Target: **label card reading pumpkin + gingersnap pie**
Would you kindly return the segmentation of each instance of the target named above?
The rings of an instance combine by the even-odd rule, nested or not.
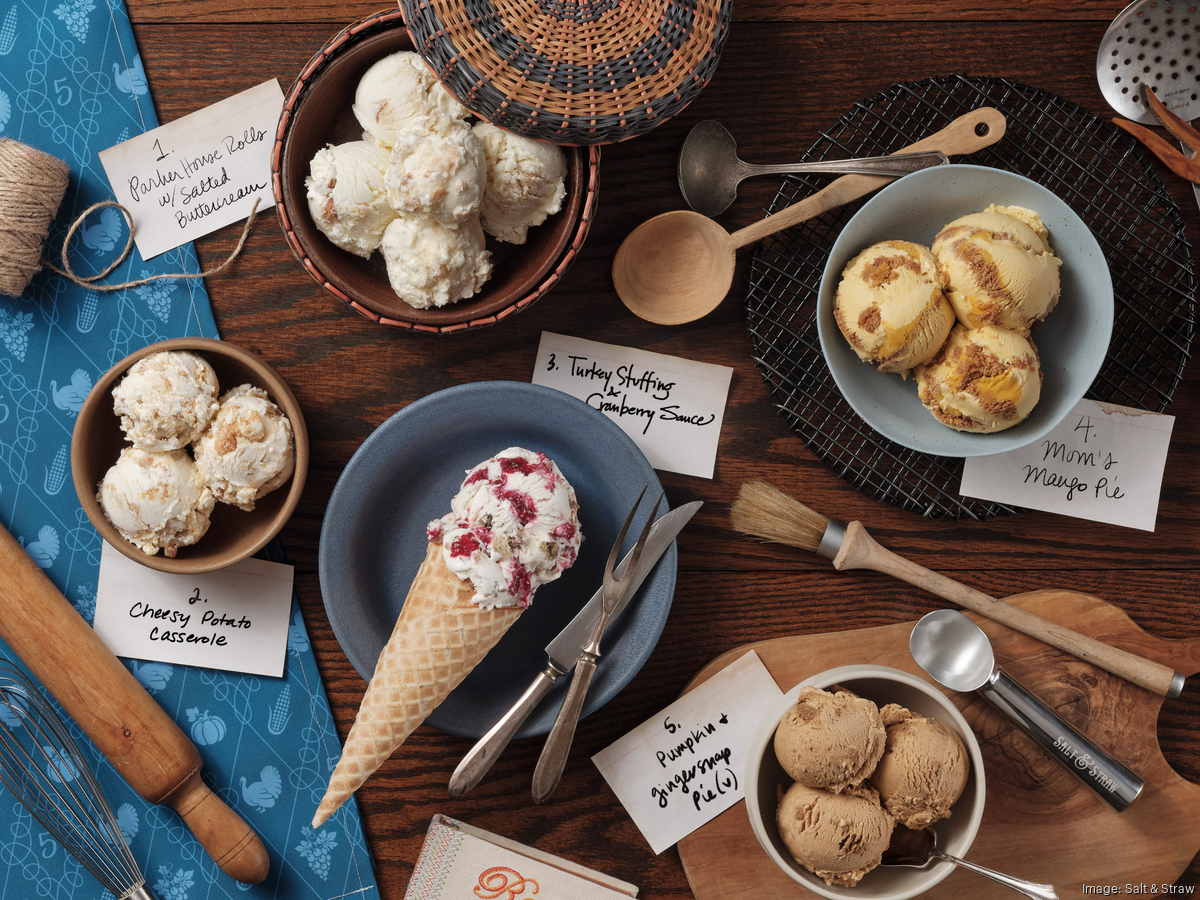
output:
[[[729,808],[745,796],[744,774],[753,741],[767,714],[776,707],[784,695],[756,652],[750,651],[591,758],[657,855]]]
[[[250,558],[222,570],[194,575],[169,574],[143,566],[104,543],[98,583],[94,630],[115,656],[203,667],[271,677],[283,676],[286,655],[293,584],[293,566]]]

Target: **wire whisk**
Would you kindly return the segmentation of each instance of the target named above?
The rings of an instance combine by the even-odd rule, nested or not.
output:
[[[117,820],[98,783],[60,717],[25,674],[0,657],[0,781],[61,844],[119,900],[155,900],[125,840]]]

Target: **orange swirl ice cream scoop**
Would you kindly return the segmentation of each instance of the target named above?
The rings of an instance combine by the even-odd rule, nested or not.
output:
[[[1053,309],[1059,298],[1061,261],[1050,247],[1047,229],[1036,212],[1020,207],[991,205],[984,211],[956,219],[944,227],[933,242],[932,251],[948,286],[947,296],[960,323],[971,328],[987,325],[996,325],[1026,334]]]
[[[916,378],[921,403],[942,423],[957,430],[980,433],[993,433],[1012,427],[1026,419],[1040,398],[1042,375],[1037,350],[1029,339],[1014,331],[994,326],[969,329],[960,324],[955,326],[942,350],[926,365],[917,369]]]
[[[943,292],[944,283],[933,255],[926,247],[906,241],[883,241],[869,247],[853,258],[845,268],[835,296],[834,319],[860,360],[876,365],[883,372],[900,374],[905,378],[911,369],[929,360],[941,346],[955,321],[954,313]]]

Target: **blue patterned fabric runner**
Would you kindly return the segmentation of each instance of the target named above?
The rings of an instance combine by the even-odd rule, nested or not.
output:
[[[149,662],[127,662],[134,675],[191,737],[204,759],[204,777],[211,787],[256,829],[271,854],[271,875],[259,886],[240,885],[219,870],[171,809],[149,804],[134,793],[72,721],[68,724],[94,769],[150,886],[160,900],[242,897],[296,900],[378,896],[372,864],[354,800],[315,833],[308,827],[341,748],[298,605],[294,596],[285,678],[273,679]],[[96,378],[128,353],[152,342],[178,336],[218,336],[207,295],[200,279],[163,281],[106,295],[77,285],[42,271],[21,298],[0,298],[0,520],[90,623],[94,614],[101,540],[79,506],[69,472],[69,451],[75,416]],[[97,153],[158,125],[123,0],[0,0],[0,133],[58,157],[71,167],[71,182],[49,238],[47,254],[56,253],[74,216],[95,202],[113,198]],[[106,898],[111,896],[8,793],[0,788],[0,898]],[[73,241],[72,266],[84,275],[100,271],[119,253],[127,237],[124,217],[111,208],[91,217]],[[127,281],[160,272],[200,271],[191,244],[144,263],[136,249],[109,280]],[[8,647],[0,643],[0,654],[16,659]],[[277,544],[268,555],[282,562]]]

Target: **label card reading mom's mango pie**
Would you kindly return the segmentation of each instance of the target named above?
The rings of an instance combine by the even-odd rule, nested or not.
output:
[[[98,582],[94,630],[111,651],[119,657],[165,662],[275,677],[283,676],[287,645],[293,581],[293,566],[250,558],[222,570],[194,575],[169,574],[143,566],[104,543]]]
[[[143,259],[149,259],[248,216],[256,198],[258,214],[274,206],[270,160],[274,137],[284,100],[279,82],[274,79],[100,152],[99,156],[118,202],[130,211],[134,224],[136,245]]]
[[[543,331],[532,382],[568,393],[610,417],[637,445],[654,468],[712,479],[727,396],[733,372],[730,368]]]
[[[1056,428],[1043,438],[1016,450],[990,456],[966,459],[959,492],[967,496],[1154,532],[1164,469],[1175,417],[1082,399]]]

